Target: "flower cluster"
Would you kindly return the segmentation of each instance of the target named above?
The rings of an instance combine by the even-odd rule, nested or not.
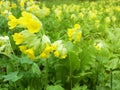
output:
[[[67,56],[67,50],[65,46],[66,45],[64,45],[62,40],[57,40],[59,41],[56,41],[52,44],[55,48],[54,53],[55,57],[66,58]]]
[[[27,28],[30,33],[36,33],[40,31],[38,30],[40,30],[42,25],[40,21],[33,15],[30,13],[23,11],[22,13],[22,17],[21,17],[18,19],[16,19],[13,15],[9,15],[8,19],[9,18],[8,26],[9,24],[10,28],[11,29],[12,29],[16,27],[18,25],[21,27]]]
[[[55,57],[59,57],[59,58],[63,59],[67,57],[67,49],[66,49],[64,44],[63,44],[62,40],[55,41],[54,43],[51,43],[50,39],[49,38],[49,37],[44,34],[43,35],[41,31],[42,25],[41,23],[33,14],[23,11],[21,17],[17,19],[15,16],[11,15],[10,14],[8,24],[10,27],[10,29],[12,29],[16,27],[19,28],[23,28],[23,30],[21,32],[17,33],[15,33],[12,35],[16,45],[19,45],[20,51],[25,54],[30,58],[34,60],[34,59],[39,58],[49,58],[50,54],[53,53]]]
[[[8,36],[0,36],[0,53],[7,55],[9,55],[12,51],[13,53],[12,49],[9,38]]]
[[[75,28],[72,28],[68,29],[68,34],[69,40],[73,42],[74,43],[79,42],[81,38],[82,34],[82,31],[80,29],[80,25],[79,24],[75,24],[74,27]]]

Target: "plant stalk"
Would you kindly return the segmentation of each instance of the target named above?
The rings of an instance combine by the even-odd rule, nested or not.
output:
[[[48,59],[46,59],[46,63],[45,72],[46,79],[45,77],[46,80],[45,81],[45,86],[44,90],[46,90],[48,83]]]
[[[70,61],[70,90],[72,90],[72,70],[71,63],[71,59]]]

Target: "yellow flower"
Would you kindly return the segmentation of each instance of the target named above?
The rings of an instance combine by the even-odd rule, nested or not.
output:
[[[49,15],[50,11],[50,9],[45,6],[42,7],[42,8],[44,12],[44,15],[47,16]],[[61,17],[61,14],[57,15],[59,16],[60,15]]]
[[[67,56],[67,54],[65,54],[60,57],[63,59],[65,59]]]
[[[57,51],[54,52],[55,57],[59,57],[59,52]]]
[[[69,40],[73,42],[74,43],[79,42],[81,38],[82,34],[82,33],[79,28],[80,28],[80,25],[79,24],[75,24],[74,27],[75,28],[69,29],[68,28],[68,32],[67,32]]]
[[[52,51],[56,50],[57,46],[58,45],[52,45],[51,47]]]
[[[43,53],[40,54],[40,58],[49,58],[49,54],[47,54],[43,52]]]
[[[3,1],[0,1],[0,5],[4,4],[3,3]]]
[[[12,5],[12,8],[16,8],[17,6],[14,2]]]
[[[80,25],[79,24],[75,24],[74,27],[76,30],[80,29]]]
[[[31,3],[33,3],[33,0],[30,0]]]
[[[9,15],[8,20],[9,18],[8,24],[10,27],[8,28],[12,29],[15,28],[18,24],[18,19],[16,19],[13,15]]]
[[[5,17],[11,14],[11,12],[7,10],[5,10],[1,12],[1,15]]]
[[[4,53],[2,54],[9,55],[12,51],[13,53],[11,46],[10,41],[8,36],[0,36],[0,53]]]
[[[25,53],[27,47],[23,45],[24,46],[19,46],[21,52]]]
[[[54,51],[53,50],[53,47],[48,44],[47,43],[45,48],[40,55],[41,58],[49,58],[50,52]]]
[[[39,22],[33,19],[34,20],[30,20],[28,23],[27,27],[29,32],[31,33],[35,33],[39,32],[40,28],[41,27]]]
[[[20,6],[23,7],[24,7],[25,1],[27,0],[21,0],[20,2]]]
[[[53,53],[55,57],[59,57],[59,58],[63,59],[67,57],[67,50],[62,42],[62,40],[57,40],[59,41],[56,41],[52,44],[55,45],[55,50],[53,52],[55,53]]]
[[[32,48],[28,49],[25,51],[25,54],[27,54],[29,58],[34,60],[35,58],[34,49]]]
[[[71,37],[73,34],[74,30],[72,29],[68,29],[68,33],[67,31],[68,37]]]
[[[36,17],[31,14],[27,12],[22,12],[22,16],[19,20],[19,24],[22,25],[22,26],[27,28],[30,33],[35,33],[39,32],[39,31],[41,27],[41,23]]]
[[[22,43],[24,39],[24,36],[18,33],[13,34],[15,35],[11,35],[13,36],[13,40],[14,40],[16,45],[18,45]]]

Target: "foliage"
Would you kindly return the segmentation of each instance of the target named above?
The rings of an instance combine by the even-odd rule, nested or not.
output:
[[[3,0],[0,3],[0,36],[0,90],[62,90],[120,90],[119,82],[120,84],[120,67],[119,69],[120,61],[119,63],[120,57],[120,23],[120,0],[109,0],[93,1],[85,0],[84,2],[77,0],[74,0],[78,2],[73,3],[64,0],[64,3],[53,1],[52,0],[52,4],[49,4],[49,1],[40,2],[32,0],[13,0],[9,1]]]

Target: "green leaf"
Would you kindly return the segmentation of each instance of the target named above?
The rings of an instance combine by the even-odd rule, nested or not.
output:
[[[91,46],[87,47],[86,45],[84,49],[83,47],[82,53],[81,51],[79,58],[80,56],[81,61],[80,66],[81,71],[91,70],[90,69],[91,67],[95,67],[95,57],[94,50]]]
[[[39,68],[38,64],[34,63],[33,64],[31,68],[31,73],[35,74],[39,76],[40,76],[41,72]]]
[[[4,79],[4,81],[13,81],[14,82],[22,78],[22,75],[18,75],[18,71],[14,72],[12,72],[7,75],[2,76]]]
[[[22,64],[32,64],[34,62],[27,57],[23,57],[19,59],[19,62]]]
[[[113,85],[113,90],[120,90],[120,84],[119,86],[120,80],[120,72],[118,71],[114,71],[113,73],[112,71],[113,78],[112,87]]]
[[[120,67],[118,66],[119,64],[119,58],[115,58],[111,60],[110,60],[107,65],[107,69],[109,70],[112,69],[112,70]]]
[[[80,61],[79,57],[75,52],[71,51],[70,53],[69,51],[69,59],[71,64],[70,65],[72,66],[70,66],[72,70],[72,71],[77,70],[79,70],[80,66]]]
[[[77,84],[71,89],[74,90],[88,90],[86,85],[81,86],[78,84]]]
[[[48,90],[66,90],[63,88],[59,85],[54,85],[56,86],[50,85],[52,86],[49,86],[45,89]]]
[[[82,72],[80,73],[75,76],[72,77],[77,78],[81,78],[82,80],[83,77],[87,77],[87,76],[92,74],[92,72]]]

